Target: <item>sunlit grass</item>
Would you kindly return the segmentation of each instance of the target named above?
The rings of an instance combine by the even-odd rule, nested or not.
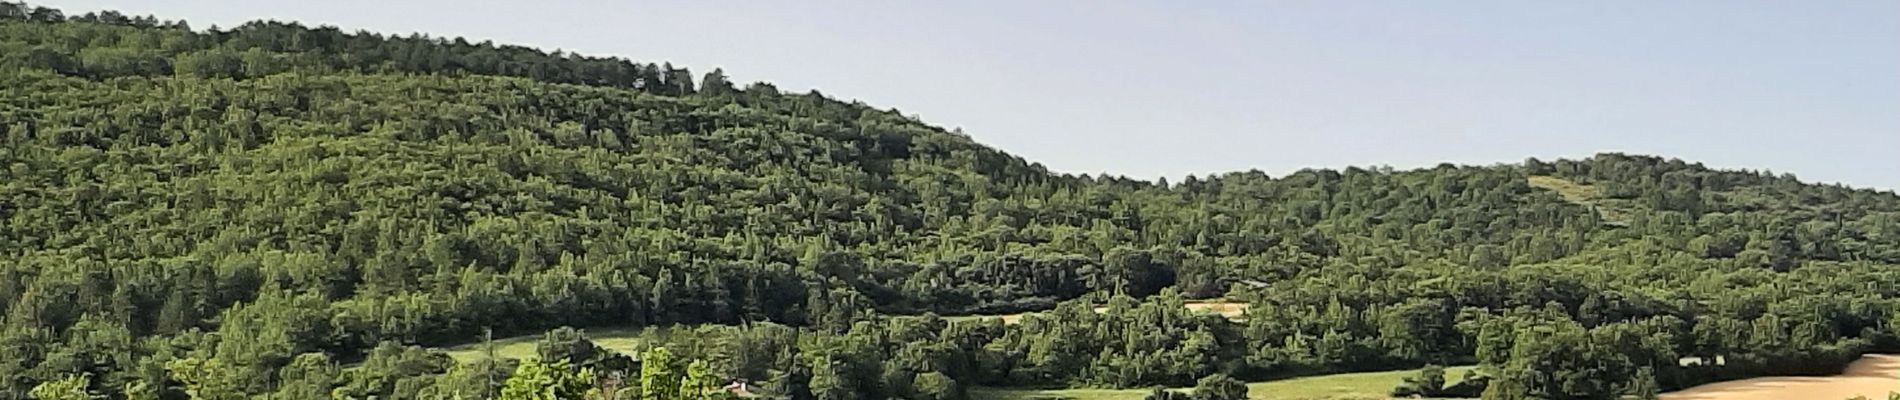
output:
[[[647,347],[641,336],[643,329],[633,328],[596,328],[583,330],[592,341],[602,348],[631,355]],[[538,334],[495,339],[493,343],[495,356],[506,359],[527,359],[537,357],[536,342],[543,336]],[[483,343],[478,342],[444,348],[452,358],[463,363],[479,360],[487,356]]]
[[[1633,207],[1628,201],[1604,198],[1596,187],[1553,176],[1531,176],[1526,179],[1528,184],[1534,187],[1551,190],[1569,202],[1588,207],[1595,207],[1602,216],[1604,221],[1613,224],[1622,225],[1627,224],[1633,211]]]
[[[1250,399],[1296,400],[1339,400],[1388,399],[1390,390],[1399,384],[1406,377],[1416,375],[1416,370],[1337,374],[1248,383]],[[971,398],[975,400],[1026,400],[1060,398],[1079,400],[1141,400],[1150,389],[1064,389],[1054,390],[987,388],[976,388],[971,391]],[[1454,383],[1462,378],[1473,366],[1446,367],[1447,383]]]
[[[1238,321],[1244,319],[1244,313],[1247,308],[1247,303],[1221,301],[1217,300],[1195,300],[1184,303],[1188,309],[1197,313],[1208,314],[1217,314]],[[1000,319],[1006,324],[1015,324],[1027,315],[1034,314],[1035,312],[999,314],[948,316],[942,318],[951,321],[962,321],[986,319]],[[1106,307],[1096,307],[1096,312],[1105,312]]]

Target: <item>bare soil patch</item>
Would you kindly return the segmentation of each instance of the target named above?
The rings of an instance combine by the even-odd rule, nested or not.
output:
[[[1889,392],[1900,392],[1900,355],[1867,355],[1850,365],[1843,374],[1829,377],[1765,377],[1707,384],[1665,394],[1659,397],[1663,400],[1779,400],[1796,399],[1843,400],[1857,396],[1884,399]]]

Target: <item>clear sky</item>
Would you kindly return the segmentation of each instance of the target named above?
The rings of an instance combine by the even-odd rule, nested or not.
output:
[[[32,3],[78,12],[105,8],[191,21],[198,28],[269,18],[394,33],[425,32],[691,66],[697,74],[721,66],[738,82],[768,81],[788,90],[818,89],[829,95],[902,110],[1060,171],[1172,177],[1257,168],[1279,176],[1301,168],[1382,165],[1419,168],[1443,161],[1485,164],[1619,151],[1677,157],[1718,167],[1791,171],[1805,180],[1900,189],[1900,2],[1892,1],[1307,1],[1159,2],[1105,1],[468,1],[40,0]]]

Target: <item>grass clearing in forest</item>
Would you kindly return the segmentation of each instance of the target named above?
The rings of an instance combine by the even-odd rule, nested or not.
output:
[[[1142,389],[1053,389],[1049,390],[1013,389],[982,387],[976,387],[969,390],[969,397],[973,400],[1033,400],[1056,399],[1089,400],[1142,400],[1149,391]]]
[[[1401,370],[1395,371],[1350,373],[1314,376],[1248,384],[1251,398],[1291,399],[1297,400],[1342,399],[1387,399],[1391,390],[1406,377],[1416,376],[1418,370]],[[1475,368],[1470,366],[1446,367],[1446,384],[1454,384],[1461,380],[1465,373]]]
[[[1567,201],[1586,207],[1595,207],[1602,216],[1606,223],[1618,225],[1627,225],[1633,210],[1626,201],[1602,197],[1598,189],[1592,185],[1584,184],[1558,177],[1550,176],[1529,176],[1526,181],[1530,186],[1554,191]]]
[[[1353,400],[1388,399],[1390,391],[1406,377],[1415,376],[1416,370],[1334,374],[1249,383],[1249,397],[1253,399],[1298,400]],[[1059,398],[1078,400],[1142,400],[1150,389],[1057,389],[1051,390],[988,388],[971,389],[970,395],[973,400],[1029,400]],[[1446,367],[1447,384],[1457,383],[1473,367],[1469,366]]]
[[[1215,300],[1196,300],[1184,302],[1187,309],[1198,313],[1217,314],[1235,321],[1243,321],[1245,312],[1248,306],[1246,303]],[[942,318],[953,321],[973,320],[991,318],[1001,319],[1005,324],[1014,324],[1020,321],[1022,317],[1036,312],[1027,312],[1025,313],[978,315],[947,316]],[[1095,307],[1096,312],[1105,312],[1107,307]]]
[[[602,348],[625,354],[635,354],[640,350],[645,348],[642,336],[643,328],[596,328],[583,330],[590,340]],[[505,359],[528,359],[537,357],[536,342],[541,338],[542,334],[535,334],[503,338],[498,338],[493,341],[495,348],[495,355]],[[483,343],[479,342],[453,346],[445,348],[449,355],[458,362],[466,363],[486,358]]]

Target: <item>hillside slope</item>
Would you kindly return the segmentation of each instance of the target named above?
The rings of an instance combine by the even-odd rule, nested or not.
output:
[[[485,373],[505,375],[506,365],[461,366],[419,348],[567,326],[726,325],[756,357],[737,361],[720,346],[681,347],[682,358],[710,360],[709,374],[768,382],[781,393],[915,397],[972,384],[1125,386],[1183,384],[1215,372],[1258,377],[1478,360],[1516,389],[1586,386],[1596,394],[1618,391],[1644,366],[1666,387],[1795,367],[1821,371],[1870,346],[1892,346],[1900,248],[1900,196],[1651,157],[1609,154],[1578,160],[1420,169],[1305,170],[1276,178],[1253,170],[1167,183],[1058,173],[895,112],[756,84],[736,88],[717,72],[696,79],[684,69],[446,39],[389,37],[271,22],[213,31],[107,13],[68,18],[46,9],[0,5],[0,275],[1,398],[20,398],[37,385],[80,377],[92,393],[177,397],[189,392],[293,398],[319,392],[360,397],[496,396],[499,387],[464,384]],[[1245,323],[1194,317],[1164,303],[1221,296],[1251,303]],[[881,317],[886,314],[1009,312],[1050,310],[1013,326]],[[1761,362],[1708,370],[1678,369],[1675,355],[1717,355]],[[1618,204],[1614,221],[1580,197],[1543,189],[1555,181],[1591,189],[1590,199]],[[1527,372],[1574,369],[1588,385]]]

